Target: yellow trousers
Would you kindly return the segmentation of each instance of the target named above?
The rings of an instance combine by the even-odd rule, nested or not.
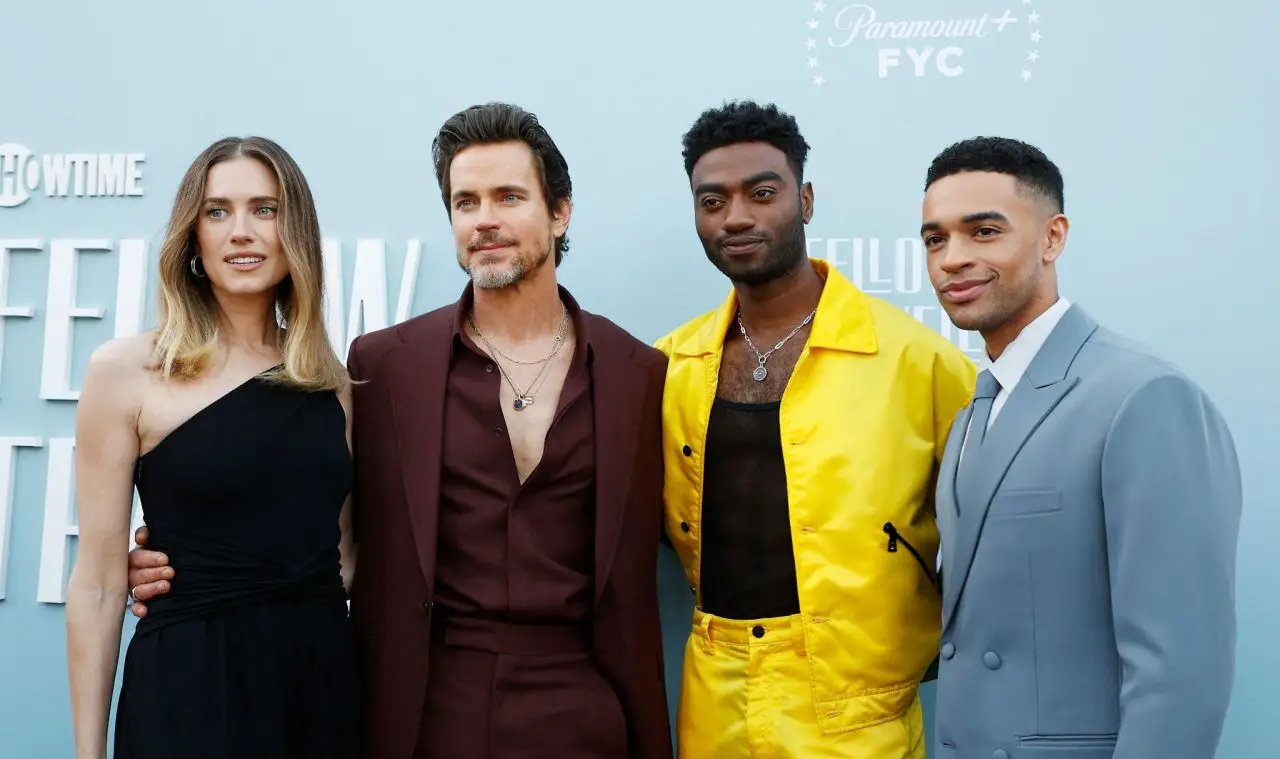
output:
[[[824,736],[817,722],[799,616],[747,621],[721,619],[695,609],[692,633],[686,645],[677,725],[678,759],[925,759],[923,716],[919,696],[900,718],[869,727]]]

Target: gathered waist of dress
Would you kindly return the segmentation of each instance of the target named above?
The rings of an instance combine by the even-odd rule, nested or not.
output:
[[[208,616],[247,604],[311,599],[332,604],[345,604],[346,596],[338,563],[326,557],[304,566],[278,566],[259,562],[231,561],[184,553],[169,557],[176,576],[170,581],[171,592],[147,602],[148,610],[137,626],[138,633],[181,621]]]

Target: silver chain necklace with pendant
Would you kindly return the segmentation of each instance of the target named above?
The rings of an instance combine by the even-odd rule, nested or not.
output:
[[[786,336],[776,343],[774,347],[767,352],[763,354],[757,349],[751,339],[739,313],[736,318],[740,331],[751,351],[755,354],[758,364],[752,373],[752,378],[757,382],[761,382],[766,379],[767,375],[766,363],[769,357],[808,324],[816,314],[816,308],[805,317],[803,321]]]
[[[540,381],[551,364],[552,359],[557,355],[564,342],[569,321],[567,310],[562,307],[562,317],[560,326],[554,336],[553,348],[544,358],[532,361],[521,361],[511,358],[501,351],[483,335],[474,321],[473,315],[468,317],[469,325],[475,334],[491,352],[500,372],[512,389],[515,396],[513,407],[517,412],[533,405],[536,394],[535,386],[540,386]],[[542,367],[529,386],[522,392],[497,358],[499,355],[515,363],[528,365],[542,363]]]

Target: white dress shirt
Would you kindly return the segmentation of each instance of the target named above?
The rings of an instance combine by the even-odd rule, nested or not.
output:
[[[1054,304],[1025,327],[997,359],[987,368],[1001,386],[993,401],[987,424],[988,432],[1008,398],[1010,393],[1020,381],[1039,351],[1071,304],[1066,298],[1059,298]],[[962,457],[967,443],[969,429],[966,430],[961,452]]]
[[[987,425],[988,431],[1008,398],[1009,394],[1019,382],[1059,321],[1072,304],[1066,298],[1059,298],[1053,305],[1025,327],[998,358],[988,368],[1000,385],[1000,389],[993,402]]]

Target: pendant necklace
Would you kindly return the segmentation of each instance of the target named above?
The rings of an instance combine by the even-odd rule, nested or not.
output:
[[[805,317],[803,321],[786,336],[776,343],[774,347],[762,355],[752,341],[742,320],[740,312],[737,316],[737,321],[740,331],[751,351],[755,354],[758,364],[752,373],[753,381],[760,382],[765,380],[768,373],[765,365],[769,357],[808,324],[816,314],[816,308]]]
[[[467,317],[469,325],[477,337],[485,344],[500,372],[514,393],[513,408],[518,411],[533,405],[536,394],[535,386],[539,387],[552,360],[558,353],[563,344],[569,322],[567,310],[562,308],[561,324],[553,338],[553,347],[545,357],[532,361],[521,361],[510,357],[501,351],[484,336],[476,325],[472,316]],[[529,386],[522,392],[503,366],[501,361],[496,360],[498,355],[514,363],[528,365],[541,363],[542,367]]]

